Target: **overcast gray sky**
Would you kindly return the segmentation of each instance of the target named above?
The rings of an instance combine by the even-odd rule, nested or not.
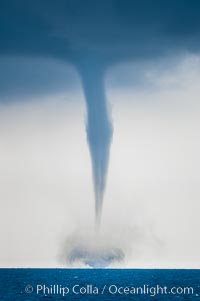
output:
[[[200,162],[199,155],[200,147],[199,136],[200,124],[199,115],[200,111],[199,100],[200,56],[187,54],[178,60],[176,65],[166,63],[164,59],[160,61],[142,65],[143,83],[137,87],[131,85],[131,73],[134,78],[134,65],[121,65],[107,74],[106,89],[108,98],[112,106],[112,116],[114,124],[114,136],[111,152],[111,159],[103,211],[102,230],[105,245],[111,242],[114,247],[118,246],[126,253],[125,261],[117,264],[129,267],[182,267],[198,268],[200,245],[198,231],[199,227],[200,191],[199,174]],[[76,92],[66,90],[61,93],[53,93],[49,95],[33,96],[25,102],[19,100],[9,104],[2,103],[0,113],[0,179],[1,183],[0,196],[1,208],[0,215],[1,249],[0,266],[23,266],[36,267],[64,266],[63,254],[67,253],[65,242],[72,236],[79,240],[84,240],[89,243],[92,236],[90,230],[94,220],[94,210],[93,191],[91,183],[91,166],[84,127],[86,110],[81,89]],[[130,85],[118,89],[113,83],[124,70],[129,73]]]

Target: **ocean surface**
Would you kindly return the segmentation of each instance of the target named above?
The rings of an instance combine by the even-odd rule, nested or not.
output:
[[[200,270],[173,270],[117,269],[0,269],[0,301],[7,300],[11,301],[24,300],[103,300],[107,301],[112,300],[176,300],[200,300]]]

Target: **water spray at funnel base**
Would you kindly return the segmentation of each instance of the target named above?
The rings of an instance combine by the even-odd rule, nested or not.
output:
[[[106,268],[112,266],[116,264],[120,264],[125,258],[125,254],[123,250],[118,246],[118,241],[116,241],[116,237],[110,241],[110,234],[104,233],[100,231],[96,232],[95,229],[88,228],[81,231],[79,229],[70,236],[68,238],[65,243],[64,252],[62,256],[62,260],[64,264],[69,266],[76,267]]]
[[[96,66],[93,68],[88,70],[88,68],[82,68],[80,74],[81,74],[83,87],[86,101],[87,115],[87,136],[90,152],[92,164],[93,178],[95,198],[95,202],[96,224],[98,228],[101,218],[103,200],[106,184],[107,173],[108,169],[110,148],[112,137],[113,132],[110,115],[105,93],[104,82],[104,73],[95,68]]]

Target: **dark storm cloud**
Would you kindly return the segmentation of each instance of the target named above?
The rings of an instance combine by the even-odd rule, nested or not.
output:
[[[166,54],[173,54],[179,51],[190,51],[195,52],[200,49],[200,1],[194,0],[74,0],[0,0],[0,56],[21,56],[59,59],[70,62],[80,70],[89,65],[94,69],[103,69],[117,62],[155,57]],[[0,64],[0,95],[13,92],[19,94],[25,90],[29,93],[41,92],[51,86],[58,90],[74,85],[74,78],[64,76],[63,69],[52,71],[49,75],[45,70],[45,66],[40,68],[31,68],[32,61],[23,68],[15,68],[15,64],[7,63]],[[67,80],[62,80],[60,73]],[[5,88],[9,85],[10,89]]]
[[[101,63],[109,64],[117,60],[133,58],[136,56],[142,57],[146,57],[168,51],[183,49],[196,50],[199,48],[200,26],[200,2],[197,0],[156,0],[152,1],[146,0],[77,0],[37,0],[33,1],[29,0],[2,0],[0,4],[0,36],[1,40],[0,49],[1,53],[5,53],[50,56],[72,60],[76,62],[82,59],[88,55],[101,60]]]

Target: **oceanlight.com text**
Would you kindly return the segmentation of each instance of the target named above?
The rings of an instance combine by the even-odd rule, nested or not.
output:
[[[34,294],[46,296],[55,296],[55,297],[59,295],[63,297],[69,295],[128,295],[148,295],[152,297],[159,295],[170,295],[174,296],[187,295],[195,295],[194,288],[189,286],[187,287],[170,287],[158,285],[153,286],[146,284],[137,287],[133,286],[121,286],[114,284],[106,284],[102,286],[95,286],[92,284],[88,284],[84,285],[74,284],[73,286],[56,284],[49,285],[43,284],[38,284],[34,286],[28,284],[25,288],[25,293],[30,294],[34,293]]]

